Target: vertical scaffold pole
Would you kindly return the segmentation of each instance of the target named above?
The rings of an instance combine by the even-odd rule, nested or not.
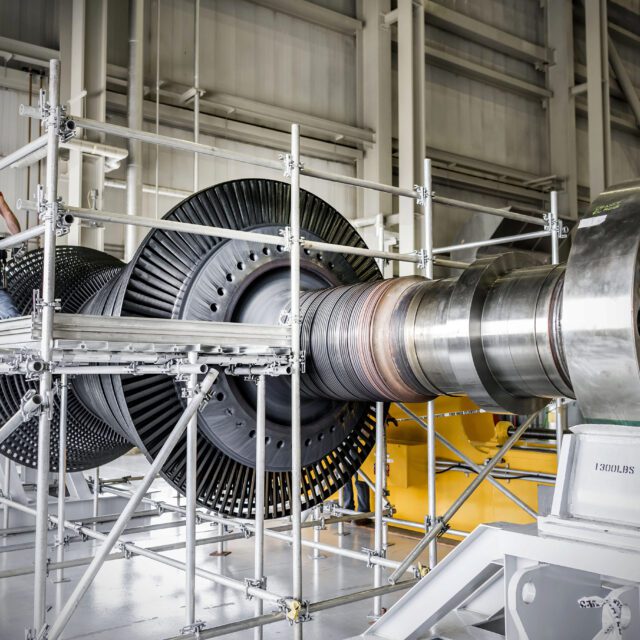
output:
[[[198,412],[196,411],[188,422],[187,429],[186,460],[186,498],[185,502],[186,536],[185,603],[185,627],[192,628],[195,623],[195,589],[196,531],[197,449]],[[190,374],[187,387],[189,399],[193,398],[197,385],[197,374]],[[197,364],[198,352],[191,351],[188,356],[189,364]]]
[[[433,279],[434,256],[433,251],[433,205],[432,172],[431,160],[427,158],[424,162],[423,169],[423,203],[424,225],[425,277]],[[428,499],[428,516],[430,527],[435,527],[437,516],[436,491],[436,449],[435,426],[435,405],[433,400],[427,404],[427,423],[428,427],[427,438]],[[437,563],[437,540],[433,540],[429,546],[429,568],[435,567]]]
[[[386,552],[386,531],[387,525],[383,520],[383,513],[386,491],[386,432],[384,422],[384,403],[376,402],[376,448],[375,495],[374,546],[374,551],[382,557]],[[384,216],[381,212],[376,215],[375,227],[377,243],[377,250],[385,251],[385,235]],[[377,620],[382,614],[382,596],[374,597],[372,617]],[[374,587],[382,586],[382,573],[383,569],[381,565],[374,565]],[[378,265],[384,279],[385,259],[379,258]]]
[[[300,351],[300,181],[299,125],[293,124],[291,130],[291,154],[289,166],[291,183],[290,212],[290,257],[291,279],[291,339],[292,361],[291,384],[291,450],[292,456],[291,489],[292,544],[292,597],[302,605],[302,595],[301,491],[302,483],[300,392],[300,376],[301,372]],[[293,623],[294,639],[302,640],[303,634],[301,622]]]
[[[65,536],[65,529],[64,525],[65,519],[66,493],[67,438],[68,377],[67,373],[60,376],[60,403],[59,436],[58,485],[57,515],[58,519],[56,545],[57,543],[57,561],[60,565],[64,560]],[[57,582],[62,582],[64,579],[64,568],[61,567],[58,571],[57,576]]]
[[[99,505],[100,483],[99,467],[96,467],[94,471],[93,494],[93,517],[97,518],[99,514]],[[97,530],[97,520],[93,526],[94,530]]]
[[[41,307],[42,332],[41,343],[41,358],[47,366],[41,375],[39,392],[45,404],[39,418],[35,550],[34,595],[34,631],[38,634],[46,622],[47,539],[48,531],[48,515],[50,452],[50,409],[52,401],[52,376],[50,366],[53,342],[53,325],[55,306],[55,262],[56,228],[58,209],[57,193],[59,140],[61,113],[60,102],[60,61],[54,58],[50,63],[49,71],[48,114],[46,121],[47,127],[47,153],[45,199],[44,207],[41,213],[45,225],[43,257],[43,275]]]
[[[548,220],[549,224],[551,244],[551,261],[554,265],[559,264],[559,242],[562,232],[562,224],[559,220],[558,215],[558,192],[554,190],[550,194],[550,208]],[[555,401],[556,425],[556,437],[557,459],[559,465],[564,426],[562,400],[558,398]]]
[[[374,540],[374,552],[382,557],[385,552],[384,546],[383,519],[384,504],[386,489],[386,438],[384,418],[384,403],[376,402],[376,424],[375,485],[375,517]],[[382,614],[382,596],[375,596],[373,603],[373,618],[379,618]],[[377,563],[374,567],[374,587],[382,587],[382,575],[383,567]]]
[[[266,380],[264,375],[259,375],[257,381],[256,422],[256,458],[255,481],[254,564],[254,580],[260,583],[262,587],[266,588],[264,573],[264,531],[265,509],[266,463]],[[254,613],[256,617],[263,615],[263,600],[256,597],[254,605]],[[263,640],[262,625],[254,628],[254,640]]]

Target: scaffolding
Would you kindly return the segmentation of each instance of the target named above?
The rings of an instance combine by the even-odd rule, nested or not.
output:
[[[429,402],[426,420],[402,408],[427,431],[428,516],[423,527],[425,536],[401,562],[386,558],[388,524],[423,525],[394,519],[385,486],[386,444],[383,403],[376,404],[376,477],[367,481],[375,493],[374,513],[356,514],[343,508],[341,500],[315,508],[312,520],[303,520],[300,499],[291,501],[291,523],[267,527],[258,501],[254,524],[196,508],[197,410],[206,401],[220,366],[227,374],[249,376],[257,383],[256,462],[258,482],[264,482],[265,462],[264,434],[267,377],[285,375],[291,378],[292,486],[301,486],[300,380],[303,357],[300,350],[300,255],[304,248],[371,257],[381,261],[402,261],[417,264],[427,278],[433,278],[434,265],[463,270],[468,264],[439,256],[460,249],[541,237],[551,238],[553,263],[557,263],[559,241],[566,231],[558,217],[557,195],[552,192],[550,212],[542,218],[437,196],[433,191],[430,159],[424,159],[423,185],[404,188],[312,169],[301,162],[299,126],[291,126],[291,151],[279,160],[267,160],[194,142],[83,118],[67,118],[59,99],[60,61],[50,60],[48,101],[38,108],[20,107],[21,115],[42,119],[47,133],[0,161],[0,170],[46,145],[46,184],[36,202],[22,201],[21,206],[38,212],[40,224],[0,243],[3,250],[41,234],[44,254],[42,289],[32,316],[0,321],[0,374],[27,374],[39,378],[38,395],[28,398],[28,416],[39,414],[37,497],[35,509],[11,500],[7,485],[0,500],[6,513],[13,508],[35,517],[35,566],[0,571],[0,578],[34,573],[34,610],[29,639],[57,640],[105,561],[139,555],[185,572],[185,624],[181,634],[170,640],[217,637],[251,628],[258,639],[264,625],[288,619],[294,638],[302,639],[304,624],[313,613],[371,598],[375,617],[382,614],[382,596],[412,587],[425,573],[417,558],[428,547],[430,568],[436,564],[436,539],[447,531],[450,518],[483,480],[489,480],[533,517],[536,513],[496,480],[492,473],[500,460],[532,423],[534,415],[517,428],[497,454],[484,466],[473,465],[454,447],[452,451],[472,466],[477,476],[443,516],[437,516],[435,439],[452,448],[435,430],[434,403]],[[290,256],[291,311],[287,326],[240,325],[231,323],[137,318],[114,318],[58,313],[54,289],[56,237],[67,232],[74,218],[100,223],[112,223],[284,245]],[[73,137],[80,128],[140,142],[230,160],[282,172],[291,183],[290,224],[277,236],[113,213],[64,206],[57,193],[59,144]],[[61,409],[59,487],[65,487],[65,435],[68,376],[150,372],[179,377],[186,382],[188,404],[149,469],[132,492],[100,481],[97,471],[92,485],[96,497],[101,491],[126,498],[127,504],[107,533],[65,518],[65,490],[59,491],[57,517],[48,513],[50,428],[49,408],[54,392],[60,393]],[[374,217],[379,245],[375,250],[307,240],[300,236],[300,176],[379,191],[418,202],[424,215],[423,248],[404,254],[384,250],[384,220],[381,214]],[[303,599],[302,547],[337,555],[364,562],[374,569],[373,587],[315,603]],[[543,226],[543,231],[453,246],[433,248],[433,207],[435,203]],[[255,598],[254,617],[207,629],[195,616],[195,576],[243,593],[247,599]],[[194,559],[197,544],[226,542],[247,537],[255,538],[254,577],[240,580],[196,567]],[[122,539],[140,504],[150,504],[153,513],[174,512],[184,518],[176,523],[149,525],[142,530],[185,525],[185,544],[163,545],[161,549],[146,548]],[[187,481],[185,506],[152,500],[146,494],[177,441],[187,432]],[[290,592],[282,595],[267,590],[264,574],[264,540],[266,536],[292,545],[292,571]],[[339,534],[345,522],[374,515],[374,549],[357,551],[319,542],[319,531],[328,524],[337,524]],[[57,571],[60,580],[66,567],[88,565],[58,617],[48,626],[46,618],[46,582],[48,571]],[[65,531],[102,542],[94,557],[64,561]],[[196,521],[212,522],[220,528],[217,536],[196,540]],[[50,524],[57,526],[57,561],[47,559],[47,535]],[[185,562],[164,556],[160,551],[185,546]],[[314,540],[302,539],[303,528],[314,528]],[[264,614],[263,602],[276,606],[276,612]],[[387,584],[383,584],[383,568],[393,570]],[[26,417],[25,411],[1,432]],[[95,503],[93,523],[101,521]]]

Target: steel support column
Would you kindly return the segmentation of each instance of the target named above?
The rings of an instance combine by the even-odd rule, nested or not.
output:
[[[416,138],[415,117],[416,113],[414,79],[415,36],[412,0],[398,0],[398,22],[397,26],[398,40],[397,52],[398,106],[397,118],[398,128],[398,183],[400,187],[415,185],[415,158]],[[399,253],[407,253],[415,250],[415,202],[410,198],[401,197],[398,201],[399,221]],[[400,263],[398,272],[402,276],[415,274],[415,265]]]
[[[590,195],[591,201],[611,183],[611,149],[610,130],[609,77],[607,15],[606,0],[585,0],[586,57],[587,61],[588,146],[589,152],[589,179]]]
[[[85,44],[86,4],[85,0],[61,0],[59,7],[60,37],[60,57],[66,61],[62,70],[61,85],[61,94],[62,102],[67,103],[67,113],[71,116],[84,116],[83,110],[85,83]],[[67,166],[68,188],[66,203],[72,206],[83,207],[83,155],[81,150],[70,148]],[[72,226],[67,237],[62,239],[61,244],[81,245],[81,226],[80,221],[76,221]]]
[[[194,121],[193,125],[194,131],[194,142],[199,142],[200,132],[200,85],[199,81],[200,57],[200,0],[195,0],[194,13],[194,76],[193,80],[194,86],[194,95],[193,99]],[[194,187],[194,191],[197,191],[199,187],[199,157],[198,153],[194,153],[194,167],[193,171]]]
[[[144,47],[143,43],[144,31],[144,0],[129,0],[129,74],[127,90],[127,101],[128,123],[129,128],[141,130],[143,126],[144,82]],[[127,161],[127,215],[140,215],[142,204],[142,143],[138,140],[129,137],[128,142],[129,155]],[[131,259],[137,247],[137,232],[135,226],[129,225],[125,227],[124,256],[126,262]]]
[[[84,89],[87,91],[84,100],[84,117],[104,121],[106,117],[107,77],[107,16],[108,0],[92,0],[85,5]],[[82,195],[85,199],[91,193],[90,204],[96,209],[102,209],[104,193],[105,170],[106,158],[98,155],[82,154]],[[104,250],[104,228],[98,227],[88,228],[81,228],[81,244],[99,250]],[[86,131],[84,137],[89,141],[104,143],[105,135]],[[80,230],[80,223],[75,226]],[[80,207],[84,203],[80,200]]]
[[[546,27],[548,44],[554,51],[554,61],[547,69],[548,87],[553,94],[548,101],[549,151],[549,173],[564,177],[564,191],[560,194],[562,210],[570,218],[575,220],[578,216],[578,194],[575,97],[571,90],[575,82],[574,68],[573,10],[571,2],[550,2],[546,5]]]
[[[62,70],[61,94],[63,103],[68,101],[68,115],[81,116],[104,121],[106,116],[107,40],[107,0],[62,0],[60,7],[61,41],[61,58],[69,62]],[[101,208],[104,185],[105,159],[99,156],[84,153],[80,148],[70,145],[69,150],[67,203],[73,206],[85,206],[89,192],[94,194],[95,208]],[[61,241],[68,244],[88,246],[101,250],[104,246],[104,228],[82,228],[80,220],[72,225],[69,234]],[[104,142],[104,135],[85,131],[84,138],[94,142]]]
[[[362,125],[375,132],[375,142],[370,148],[366,148],[362,165],[364,179],[391,184],[392,180],[392,130],[391,43],[391,33],[389,28],[384,25],[382,17],[390,9],[390,0],[362,0],[361,9],[364,26],[360,38],[362,49]],[[362,190],[362,194],[365,216],[392,213],[392,197],[386,194],[369,190]]]

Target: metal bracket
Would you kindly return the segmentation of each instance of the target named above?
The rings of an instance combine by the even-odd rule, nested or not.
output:
[[[544,230],[550,232],[554,232],[559,239],[563,239],[567,237],[569,231],[568,226],[562,224],[562,221],[558,219],[552,219],[550,212],[543,215],[543,219],[547,224],[544,225]]]
[[[31,398],[37,394],[37,391],[34,389],[29,389],[26,393],[21,400],[21,411],[23,418],[24,422],[26,422],[32,418],[32,417],[41,413],[43,407],[42,404],[35,408],[29,411],[25,411],[25,406]]]
[[[62,202],[63,201],[59,200],[57,210],[56,227],[55,232],[57,237],[61,237],[68,234],[72,225],[67,221],[66,216],[68,212],[65,208],[61,206]]]
[[[39,106],[41,119],[46,130],[50,126],[54,126],[61,142],[66,142],[76,134],[76,128],[75,121],[66,115],[66,107],[63,105],[58,105],[52,106],[47,100],[46,91],[41,89],[39,95]]]
[[[48,636],[48,632],[50,628],[49,624],[45,623],[39,632],[32,628],[27,629],[25,635],[25,640],[47,640]]]
[[[279,315],[279,319],[278,321],[280,326],[290,326],[291,324],[291,317],[290,310],[288,309],[282,309]]]
[[[284,612],[287,620],[291,626],[294,624],[306,622],[312,619],[309,613],[309,601],[305,600],[301,601],[294,598],[289,598],[279,602],[279,609]]]
[[[39,290],[35,290],[34,295],[35,297],[33,307],[36,313],[38,313],[45,307],[52,307],[56,311],[61,311],[61,300],[58,298],[51,302],[45,302],[40,296]]]
[[[371,560],[372,557],[386,558],[386,552],[384,549],[380,551],[373,549],[362,547],[361,551],[367,554],[367,568],[370,568],[374,566],[374,564]]]
[[[121,550],[124,555],[124,558],[128,560],[134,556],[133,552],[127,547],[133,543],[129,543],[123,542],[118,544],[118,548]]]
[[[245,588],[245,598],[251,601],[254,597],[249,592],[249,588],[253,587],[256,588],[264,589],[266,585],[266,577],[262,576],[260,579],[244,578]]]
[[[433,197],[436,193],[433,191],[429,192],[425,186],[421,185],[414,185],[414,190],[416,193],[416,200],[418,205],[422,206],[426,204],[428,197]]]
[[[414,571],[414,574],[416,578],[422,578],[426,576],[429,572],[430,571],[430,567],[426,565],[424,565],[420,562],[418,562],[417,566]]]
[[[283,173],[285,178],[291,178],[295,163],[291,154],[287,153],[285,154],[280,154],[279,157],[283,162]],[[305,166],[302,162],[298,162],[298,167],[301,172]]]
[[[207,393],[203,394],[202,399],[199,405],[198,410],[200,410],[210,401],[213,396],[213,391],[211,388]],[[201,385],[197,384],[194,390],[194,395],[198,395],[201,391]]]
[[[419,259],[418,265],[417,265],[419,269],[425,270],[430,262],[435,264],[435,257],[429,257],[426,249],[422,248],[415,252]]]
[[[293,236],[291,232],[291,227],[287,226],[279,230],[279,235],[283,236],[284,245],[283,245],[286,252],[290,252],[293,245],[295,241]],[[297,242],[298,244],[302,244],[304,241],[304,237],[299,236]]]
[[[196,620],[193,624],[187,625],[181,628],[179,632],[180,635],[195,635],[196,639],[200,637],[200,634],[206,626],[205,622],[200,620]]]
[[[633,586],[624,586],[613,590],[606,597],[594,596],[588,596],[577,599],[578,606],[582,609],[602,609],[601,628],[600,632],[595,636],[594,640],[606,637],[619,638],[623,638],[623,630],[627,628],[631,621],[631,614],[628,606],[621,600],[621,596],[628,591],[634,590]]]
[[[449,524],[444,522],[443,518],[439,515],[436,519],[437,524],[438,523],[442,523],[442,528],[440,532],[438,533],[438,537],[440,537],[444,535],[450,528]]]

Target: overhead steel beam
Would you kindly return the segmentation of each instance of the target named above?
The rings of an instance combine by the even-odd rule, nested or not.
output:
[[[305,0],[250,0],[254,4],[266,7],[275,11],[281,13],[348,35],[352,35],[363,28],[362,21],[344,14],[318,5],[312,2]]]
[[[628,32],[636,37],[640,37],[640,16],[636,9],[627,8],[619,2],[609,0],[607,4],[607,10],[610,28],[614,24],[625,28]],[[628,1],[626,4],[629,5]]]
[[[565,218],[578,219],[578,181],[575,96],[570,90],[574,84],[574,59],[573,14],[572,2],[549,2],[546,9],[546,22],[547,42],[554,52],[555,62],[548,67],[547,74],[548,85],[552,92],[548,105],[549,169],[551,173],[562,176],[564,180],[564,189],[559,192],[559,208]]]
[[[480,44],[495,51],[499,51],[512,57],[539,65],[550,63],[552,59],[550,51],[545,47],[528,41],[515,35],[478,20],[441,4],[428,0],[422,0],[427,17],[427,23],[459,36],[469,41]],[[394,10],[385,14],[384,22],[388,26],[398,21],[398,11]]]
[[[48,68],[49,60],[60,58],[60,53],[58,50],[6,37],[0,36],[0,51],[7,52],[11,54],[21,61],[28,63],[35,63],[43,67]]]
[[[512,57],[536,64],[545,64],[551,61],[550,52],[546,47],[533,43],[513,34],[497,28],[431,0],[422,0],[427,16],[427,23],[492,49],[506,54]]]
[[[546,99],[551,97],[554,93],[549,89],[495,70],[481,64],[476,63],[434,47],[425,45],[425,54],[428,62],[442,68],[491,85],[528,97],[539,99]]]
[[[425,54],[427,62],[445,70],[500,88],[519,95],[540,100],[546,100],[554,94],[549,88],[513,76],[429,45],[425,45]],[[394,33],[393,39],[397,43],[397,37]]]
[[[640,132],[635,119],[633,116],[621,113],[621,112],[614,111],[610,113],[610,124],[612,129],[617,129],[629,133],[638,135]],[[578,96],[576,100],[576,110],[577,114],[588,119],[588,113],[587,100],[581,96]]]
[[[640,128],[640,101],[635,87],[613,40],[610,34],[608,36],[608,46],[609,60],[616,76],[617,80],[632,111],[637,124]]]
[[[629,44],[636,47],[640,46],[640,35],[639,35],[620,25],[615,24],[610,21],[608,26],[610,34],[614,34],[619,37],[619,39],[624,41]]]
[[[291,122],[299,122],[303,133],[325,138],[335,143],[354,143],[360,145],[372,145],[376,139],[372,129],[354,126],[347,123],[332,120],[243,97],[217,92],[209,92],[200,99],[200,112],[208,112],[212,115],[223,114],[226,119],[240,120],[244,117],[251,118],[251,122],[256,122],[272,127],[281,127],[283,131],[288,130]],[[172,81],[166,82],[160,92],[161,103],[184,107],[185,102],[183,96],[189,87]],[[127,70],[121,66],[109,64],[107,69],[109,82],[123,88],[127,87]],[[145,98],[155,100],[155,96],[150,88],[145,88]]]
[[[289,137],[285,132],[277,130],[227,119],[201,112],[200,119],[200,135],[213,135],[219,138],[281,150],[287,150]],[[329,143],[310,137],[303,137],[300,142],[303,155],[352,164],[362,156],[362,150],[334,143]],[[190,109],[161,104],[159,108],[161,125],[192,131],[193,115]],[[126,115],[126,96],[109,91],[107,95],[109,114]],[[144,103],[144,119],[148,122],[155,122],[156,106],[153,100],[147,99]]]

